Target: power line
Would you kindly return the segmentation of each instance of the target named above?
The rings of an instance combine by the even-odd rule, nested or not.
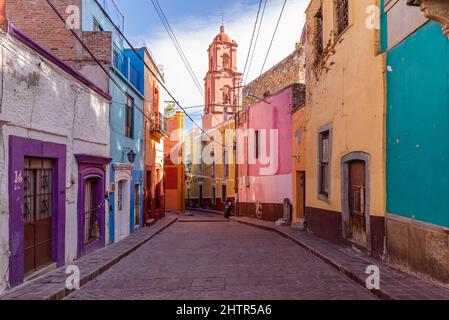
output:
[[[202,87],[198,79],[187,58],[176,36],[173,31],[171,26],[162,8],[157,0],[150,0],[152,3],[169,36],[171,39],[173,44],[191,77],[198,90],[204,99],[204,92]]]
[[[121,37],[123,38],[130,48],[142,62],[147,69],[175,103],[192,122],[196,127],[198,127],[203,134],[213,141],[225,147],[230,147],[217,142],[200,126],[196,123],[193,119],[180,104],[177,100],[155,73],[148,65],[144,58],[139,55],[137,51],[123,33],[115,24],[109,16],[110,15],[106,15],[109,20],[112,24]],[[120,90],[122,90],[119,84],[112,77],[109,73],[101,63],[95,56],[79,36],[78,36],[73,29],[68,26],[64,18],[50,0],[45,0],[55,13],[74,36],[77,40],[101,68],[106,75],[113,81]],[[148,117],[144,114],[145,117],[151,121]]]
[[[260,75],[262,75],[264,69],[273,43],[279,26],[280,22],[282,18],[283,14],[287,1],[288,0],[284,0],[284,2],[278,19],[277,24],[274,31],[273,36],[264,61],[261,71]]]
[[[258,9],[254,26],[252,34],[249,48],[245,64],[243,74],[242,72],[242,76],[243,78],[246,73],[246,72],[249,60],[251,53],[252,48],[257,26],[259,19],[260,12],[262,5],[263,0],[260,0],[259,3]]]
[[[247,79],[249,75],[251,68],[251,67],[255,52],[256,52],[257,45],[260,34],[261,28],[263,22],[264,16],[265,13],[268,0],[265,0],[264,6],[263,8],[261,17],[259,25],[255,42],[254,47],[249,64],[247,73],[246,73],[244,82],[245,84],[247,83]]]

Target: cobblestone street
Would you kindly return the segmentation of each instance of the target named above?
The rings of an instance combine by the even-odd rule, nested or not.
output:
[[[222,219],[205,214],[201,214],[191,218],[184,218],[167,229],[99,277],[65,299],[233,299],[246,299],[251,300],[272,299],[374,299],[375,297],[343,275],[308,252],[276,234],[234,222],[226,222]]]

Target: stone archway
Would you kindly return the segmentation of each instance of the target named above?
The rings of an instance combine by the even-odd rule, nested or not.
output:
[[[132,174],[131,172],[134,166],[130,164],[114,164],[115,178],[114,180],[116,185],[115,191],[114,208],[114,218],[115,224],[114,237],[117,242],[121,240],[130,234],[132,213],[131,215],[131,190]]]

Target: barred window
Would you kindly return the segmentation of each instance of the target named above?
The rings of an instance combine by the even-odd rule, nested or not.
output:
[[[319,134],[319,194],[325,198],[329,199],[330,189],[330,162],[331,158],[330,151],[331,146],[330,145],[330,131],[324,131]]]
[[[336,20],[337,26],[336,35],[339,36],[349,25],[349,0],[335,0],[336,12]]]
[[[127,96],[126,104],[125,109],[125,136],[129,138],[133,139],[134,130],[133,126],[134,118],[133,111],[134,100],[131,96]]]
[[[323,42],[323,19],[322,8],[320,8],[315,17],[316,25],[315,45],[316,49],[316,58],[320,58],[323,53],[324,49]]]

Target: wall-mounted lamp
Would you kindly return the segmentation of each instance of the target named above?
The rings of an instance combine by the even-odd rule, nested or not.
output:
[[[132,164],[135,162],[137,154],[136,153],[132,148],[127,154],[128,161]]]

